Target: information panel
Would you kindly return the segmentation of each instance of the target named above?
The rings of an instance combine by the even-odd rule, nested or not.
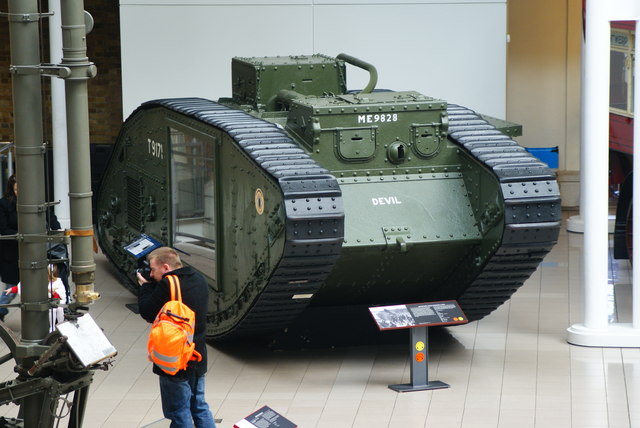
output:
[[[281,415],[274,410],[267,406],[264,406],[259,409],[235,424],[234,423],[234,428],[297,428],[297,425],[292,422]]]
[[[377,307],[370,307],[369,310],[380,330],[408,328],[423,326],[454,325],[467,323],[468,321],[465,315],[455,300],[448,301],[430,302],[402,305],[385,306]]]
[[[142,258],[155,249],[161,246],[162,244],[153,238],[145,234],[141,234],[136,240],[124,247],[126,251],[137,259]]]

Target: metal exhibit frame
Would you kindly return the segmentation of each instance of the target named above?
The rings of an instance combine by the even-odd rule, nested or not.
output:
[[[42,64],[40,57],[40,20],[52,14],[38,11],[38,0],[9,0],[6,16],[9,23],[13,96],[16,173],[19,185],[18,218],[18,234],[0,238],[18,241],[20,280],[29,286],[22,287],[20,304],[6,305],[21,308],[21,337],[0,321],[0,336],[11,352],[0,357],[0,364],[15,359],[17,378],[0,384],[0,404],[16,403],[20,405],[19,419],[5,420],[5,427],[52,427],[57,418],[56,411],[62,395],[74,392],[68,427],[82,427],[88,392],[95,368],[107,369],[108,363],[103,362],[87,367],[81,364],[66,343],[66,338],[57,331],[49,333],[48,310],[58,305],[48,297],[46,268],[52,260],[47,257],[47,244],[60,242],[72,245],[71,272],[76,287],[75,302],[69,306],[70,319],[78,319],[99,295],[93,290],[95,270],[93,255],[93,225],[91,213],[91,201],[87,81],[96,75],[96,67],[86,56],[86,18],[82,0],[61,0],[62,56],[61,64]],[[42,76],[62,78],[65,82],[69,156],[69,193],[71,208],[71,227],[63,233],[53,233],[47,229],[46,216],[53,203],[45,200],[45,155],[47,148],[43,135]]]

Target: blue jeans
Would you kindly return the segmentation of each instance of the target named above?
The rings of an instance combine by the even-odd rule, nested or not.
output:
[[[15,297],[16,297],[17,293],[4,294],[4,288],[0,293],[0,304],[8,304],[12,302]],[[8,309],[3,307],[0,307],[0,316],[5,317],[8,313]],[[6,288],[10,288],[14,286],[6,283]],[[2,288],[1,285],[0,288]]]
[[[196,377],[196,372],[192,371],[187,379],[176,378],[169,376],[159,376],[162,407],[165,418],[171,420],[170,428],[194,428],[216,428],[215,422],[204,395],[205,385],[205,376]]]

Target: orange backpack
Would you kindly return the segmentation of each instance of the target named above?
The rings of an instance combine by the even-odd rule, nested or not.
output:
[[[180,370],[186,369],[188,361],[201,361],[203,356],[196,350],[193,338],[195,327],[195,313],[186,305],[182,303],[180,283],[179,278],[175,275],[168,275],[171,294],[171,300],[164,304],[152,324],[147,346],[149,360],[170,375],[174,375]]]

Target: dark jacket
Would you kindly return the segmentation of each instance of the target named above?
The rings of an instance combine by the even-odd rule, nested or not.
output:
[[[153,322],[157,314],[164,304],[170,300],[170,290],[167,275],[176,274],[180,280],[182,300],[196,315],[195,331],[194,336],[195,348],[202,356],[202,362],[191,361],[186,370],[196,370],[198,376],[205,375],[207,368],[206,329],[206,318],[208,303],[208,288],[205,278],[191,267],[186,266],[165,274],[162,281],[142,284],[139,291],[138,300],[140,314],[147,322]],[[153,370],[155,374],[171,376],[154,365]],[[185,370],[177,372],[173,377],[185,377]]]
[[[19,282],[18,255],[18,244],[16,240],[0,240],[0,275],[5,283],[14,285]],[[18,224],[16,206],[16,199],[8,199],[4,197],[0,199],[0,235],[13,235],[18,233]]]
[[[0,275],[5,283],[16,285],[19,281],[19,269],[18,265],[19,255],[18,242],[15,240],[0,240]],[[15,198],[11,199],[4,197],[0,199],[0,235],[14,235],[18,233],[18,219],[16,207],[17,201]],[[46,217],[47,227],[53,230],[57,230],[61,227],[57,218],[52,209],[48,209]]]

